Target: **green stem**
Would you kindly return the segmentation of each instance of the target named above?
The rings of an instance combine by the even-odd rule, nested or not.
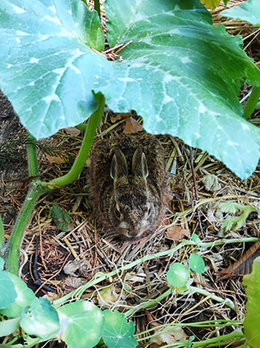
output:
[[[230,308],[236,311],[236,307],[234,303],[229,299],[223,299],[223,298],[209,292],[208,291],[201,288],[190,286],[189,285],[187,292],[186,292],[182,295],[196,293],[203,295],[212,299],[217,302],[222,303],[226,305]]]
[[[232,326],[240,326],[244,323],[243,322],[242,320],[233,320],[229,319],[225,320],[221,319],[217,319],[215,320],[211,320],[199,322],[188,322],[182,323],[184,322],[173,322],[160,325],[156,326],[156,330],[158,330],[156,333],[153,333],[155,329],[151,328],[141,332],[135,334],[135,337],[138,338],[138,342],[146,340],[156,336],[161,332],[165,332],[172,331],[173,328],[184,327],[206,328],[216,328],[221,329]],[[146,335],[150,333],[151,333],[153,334],[149,335]],[[161,330],[159,331],[159,329],[163,329]]]
[[[56,188],[64,186],[69,184],[78,178],[86,161],[93,142],[96,130],[98,124],[102,118],[104,110],[105,101],[104,97],[101,93],[97,93],[96,97],[99,101],[99,106],[97,110],[92,114],[88,121],[87,125],[87,129],[85,133],[81,147],[77,156],[71,168],[68,173],[63,176],[54,179],[49,182],[43,184],[48,190],[52,190]]]
[[[94,0],[94,8],[97,12],[100,18],[100,1],[98,0]]]
[[[235,304],[229,299],[224,299],[209,292],[203,289],[191,286],[189,286],[188,289],[183,295],[188,294],[198,293],[210,298],[218,302],[225,304],[229,307],[235,311],[236,309]],[[172,287],[158,297],[154,299],[144,302],[137,306],[131,309],[124,313],[125,316],[128,317],[132,315],[136,312],[143,309],[155,306],[156,305],[161,301],[172,293]]]
[[[7,250],[8,254],[6,260],[6,267],[8,271],[14,274],[18,275],[18,266],[20,247],[25,229],[29,221],[33,209],[37,201],[42,194],[57,188],[68,184],[75,180],[79,175],[84,165],[94,139],[96,128],[103,115],[105,99],[101,93],[97,93],[95,96],[96,101],[100,103],[97,110],[90,117],[81,147],[72,167],[70,171],[65,175],[59,178],[52,180],[48,183],[40,181],[37,177],[39,175],[37,161],[36,150],[33,137],[29,136],[30,143],[27,144],[29,175],[33,178],[28,192],[13,229]],[[0,237],[0,244],[1,242],[1,235]]]
[[[158,303],[168,296],[172,293],[172,288],[169,288],[168,290],[159,296],[155,299],[150,300],[146,302],[142,303],[135,307],[131,309],[124,313],[124,316],[127,318],[131,316],[136,312],[143,309],[152,307],[158,305]]]
[[[41,181],[38,179],[33,179],[26,197],[21,210],[16,220],[15,227],[14,225],[9,243],[8,250],[8,255],[6,261],[6,267],[8,271],[18,276],[18,264],[19,259],[20,247],[25,229],[28,223],[33,209],[36,203],[39,198],[46,190],[42,185]]]
[[[121,274],[126,271],[138,265],[151,260],[158,258],[164,257],[168,257],[173,256],[175,252],[184,247],[189,246],[196,246],[203,249],[206,248],[212,248],[213,246],[237,243],[250,242],[255,242],[259,239],[251,236],[250,238],[232,239],[223,240],[197,244],[196,242],[189,240],[182,241],[182,242],[173,248],[168,250],[162,251],[151,255],[147,255],[143,257],[121,267],[108,273],[96,273],[94,279],[74,290],[68,294],[54,301],[54,305],[58,307],[70,299],[73,298],[79,299],[81,297],[85,290],[97,284],[118,274]]]
[[[219,336],[221,337],[216,337],[208,339],[198,342],[193,342],[192,347],[192,348],[199,347],[206,347],[204,346],[210,347],[211,345],[212,344],[217,343],[217,346],[224,345],[228,344],[227,343],[231,343],[229,340],[235,339],[237,342],[237,339],[243,339],[244,341],[244,334],[241,332],[234,332],[232,333]],[[211,346],[214,347],[216,347],[216,345]],[[227,341],[228,339],[228,342]]]
[[[3,222],[0,214],[0,248],[1,250],[4,246],[4,229]]]
[[[39,176],[38,164],[37,159],[35,142],[35,138],[33,136],[29,135],[28,138],[27,149],[27,153],[28,169],[29,177],[34,177]]]
[[[247,103],[244,109],[243,117],[248,120],[254,111],[258,102],[260,95],[260,87],[254,86],[251,93]]]

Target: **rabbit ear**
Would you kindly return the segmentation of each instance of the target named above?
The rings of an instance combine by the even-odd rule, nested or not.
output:
[[[134,153],[132,161],[132,171],[133,175],[139,176],[144,178],[145,179],[148,175],[148,169],[146,157],[141,147],[138,147]]]
[[[114,148],[114,153],[111,164],[110,171],[110,175],[113,180],[115,180],[123,176],[127,176],[128,174],[128,168],[126,159],[122,151],[117,147]]]

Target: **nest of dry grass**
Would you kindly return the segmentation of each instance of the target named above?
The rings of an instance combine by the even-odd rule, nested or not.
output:
[[[243,227],[237,230],[224,232],[221,226],[227,216],[220,209],[220,202],[232,201],[245,205],[259,206],[260,198],[260,168],[249,178],[242,182],[221,163],[205,152],[187,146],[180,140],[166,135],[159,138],[169,154],[167,167],[171,172],[170,186],[173,196],[169,210],[160,229],[151,236],[147,236],[136,242],[122,241],[115,236],[98,230],[93,216],[88,187],[88,167],[85,168],[80,178],[71,185],[56,192],[49,193],[38,202],[30,225],[27,229],[22,247],[23,259],[20,270],[23,278],[33,289],[53,299],[59,298],[98,277],[99,272],[107,273],[118,270],[115,275],[96,284],[90,285],[83,294],[82,298],[90,300],[104,308],[116,309],[122,312],[133,310],[131,317],[135,324],[137,334],[149,329],[155,330],[161,324],[196,322],[226,319],[243,319],[246,298],[241,282],[243,271],[223,277],[219,273],[239,260],[252,243],[223,244],[200,251],[206,264],[206,271],[201,275],[193,274],[193,286],[205,289],[210,293],[225,299],[229,299],[237,306],[234,311],[224,303],[197,293],[186,295],[181,295],[174,291],[154,306],[134,312],[139,305],[152,299],[156,299],[168,289],[166,273],[172,263],[180,262],[186,265],[189,256],[194,250],[194,246],[187,245],[171,254],[138,263],[126,271],[123,267],[146,256],[170,250],[195,232],[203,242],[220,241],[224,239],[259,237],[259,221],[254,214],[250,215]],[[67,172],[80,146],[81,136],[62,131],[51,138],[48,149],[58,149],[58,154],[39,151],[40,170],[44,180],[49,180]],[[249,56],[254,57],[256,64],[260,66],[259,29],[251,26],[247,23],[218,16],[221,6],[212,13],[216,25],[223,23],[231,35],[243,35],[244,45]],[[108,109],[98,130],[98,136],[110,137],[123,131],[125,119],[118,121]],[[50,206],[55,202],[70,213],[71,220],[69,232],[60,232],[54,225],[50,216]],[[199,340],[229,333],[232,329],[228,327],[220,330],[212,326],[207,328],[184,328],[186,336],[194,335]],[[14,207],[20,208],[22,199],[26,193],[27,186],[23,181],[18,195],[14,192],[8,193]],[[241,91],[241,99],[246,101],[250,92],[246,84]],[[148,338],[139,342],[139,347],[152,347],[151,343]],[[259,125],[259,112],[255,112],[253,122]],[[214,185],[208,186],[205,178],[213,177]],[[38,275],[41,282],[41,287],[35,285]],[[35,265],[35,252],[36,248],[39,256]],[[135,116],[136,120],[141,123],[141,117]],[[13,222],[9,222],[9,231]],[[35,271],[36,267],[38,274],[36,278]]]

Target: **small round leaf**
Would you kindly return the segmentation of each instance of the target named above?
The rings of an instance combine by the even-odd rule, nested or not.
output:
[[[190,255],[188,262],[191,269],[196,272],[200,274],[202,274],[204,272],[205,268],[205,263],[202,257],[198,254],[193,253],[193,254]]]
[[[193,241],[198,244],[201,243],[201,239],[199,237],[196,233],[193,233],[191,237],[192,241]]]
[[[134,336],[135,326],[131,320],[128,324],[124,315],[117,311],[113,312],[109,310],[104,310],[104,328],[102,336],[104,342],[108,347],[119,348],[125,347],[129,348],[133,348],[137,346],[137,342]]]
[[[172,264],[168,272],[167,273],[167,279],[169,283],[170,284],[179,289],[183,289],[185,288],[187,283],[190,278],[190,271],[187,267],[180,263],[175,263],[173,264]]]

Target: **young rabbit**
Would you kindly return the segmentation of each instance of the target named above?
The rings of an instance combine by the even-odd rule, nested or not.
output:
[[[161,221],[162,215],[165,209],[167,193],[168,192],[165,165],[165,156],[164,151],[158,139],[153,135],[141,132],[129,135],[124,134],[108,139],[101,139],[95,142],[92,148],[90,156],[90,186],[98,221],[100,221],[103,228],[109,231],[116,231],[119,235],[125,239],[135,238],[153,231],[157,228]]]

